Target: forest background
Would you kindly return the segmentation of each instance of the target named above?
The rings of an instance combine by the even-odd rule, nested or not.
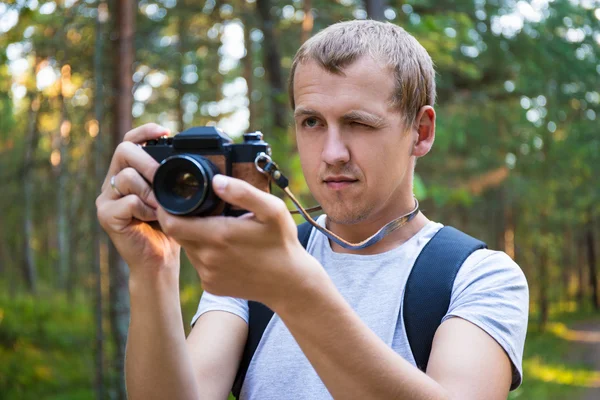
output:
[[[600,330],[597,263],[600,207],[600,140],[597,117],[600,112],[600,2],[592,0],[440,0],[436,1],[350,0],[139,0],[12,0],[0,2],[0,312],[0,399],[124,399],[123,358],[128,321],[127,269],[98,225],[94,203],[114,148],[129,128],[153,121],[178,132],[192,126],[216,124],[235,138],[248,131],[262,130],[279,164],[291,179],[292,190],[307,205],[312,203],[301,173],[286,94],[286,79],[295,50],[310,36],[336,21],[371,18],[398,24],[415,36],[431,54],[437,69],[438,125],[434,150],[418,164],[415,192],[428,216],[485,240],[491,248],[503,250],[516,260],[528,278],[531,296],[529,330],[524,359],[525,383],[510,398],[539,399],[584,397],[600,387],[600,366],[589,355],[600,355]],[[184,258],[181,276],[181,301],[186,325],[195,311],[202,289],[195,271]]]

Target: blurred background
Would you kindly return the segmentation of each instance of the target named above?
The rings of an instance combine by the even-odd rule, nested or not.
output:
[[[600,327],[598,269],[600,197],[600,143],[598,117],[600,102],[600,2],[591,0],[439,0],[435,1],[351,0],[120,0],[6,0],[0,3],[0,330],[0,399],[124,399],[122,362],[128,322],[127,269],[98,226],[94,202],[116,144],[130,128],[148,122],[160,123],[176,133],[190,126],[216,124],[235,138],[249,130],[261,130],[305,206],[313,204],[302,179],[287,99],[286,82],[293,55],[302,42],[329,24],[343,20],[372,18],[398,24],[414,35],[432,55],[438,75],[438,128],[434,150],[418,163],[415,191],[428,217],[457,227],[488,242],[489,247],[505,251],[519,263],[529,280],[531,295],[529,332],[525,349],[523,386],[511,393],[510,399],[600,399]],[[186,331],[203,289],[193,268],[183,259],[181,295]]]

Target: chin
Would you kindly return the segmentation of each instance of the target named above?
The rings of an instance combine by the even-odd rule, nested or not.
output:
[[[342,204],[339,203],[330,207],[322,206],[327,216],[328,220],[337,224],[344,225],[351,225],[359,223],[367,219],[370,213],[370,210],[362,210],[354,208],[354,209],[345,208]]]

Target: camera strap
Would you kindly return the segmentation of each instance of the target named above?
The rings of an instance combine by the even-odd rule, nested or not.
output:
[[[345,240],[339,236],[318,224],[308,213],[320,210],[320,206],[305,210],[289,189],[289,181],[280,170],[276,163],[272,161],[271,157],[265,153],[259,153],[255,160],[255,165],[258,171],[266,175],[290,198],[297,210],[307,222],[334,242],[346,249],[355,250],[359,250],[370,246],[378,242],[391,233],[405,225],[415,217],[419,211],[419,205],[418,201],[415,197],[415,206],[412,211],[395,219],[387,224],[372,236],[358,243],[352,243]],[[292,214],[297,212],[290,211]]]

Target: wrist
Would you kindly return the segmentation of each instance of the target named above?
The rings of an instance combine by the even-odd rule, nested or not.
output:
[[[133,297],[139,294],[143,296],[150,293],[158,294],[162,292],[170,292],[174,291],[178,293],[179,289],[179,275],[180,263],[178,261],[172,265],[167,265],[156,267],[141,266],[141,268],[131,268],[129,276],[129,286],[130,296]]]
[[[325,299],[328,291],[335,288],[329,277],[323,269],[319,262],[304,251],[304,256],[299,258],[301,261],[295,264],[293,268],[294,273],[291,279],[289,280],[290,284],[285,287],[284,293],[273,301],[269,306],[273,311],[282,317],[286,316],[296,315],[306,309],[312,307]]]

